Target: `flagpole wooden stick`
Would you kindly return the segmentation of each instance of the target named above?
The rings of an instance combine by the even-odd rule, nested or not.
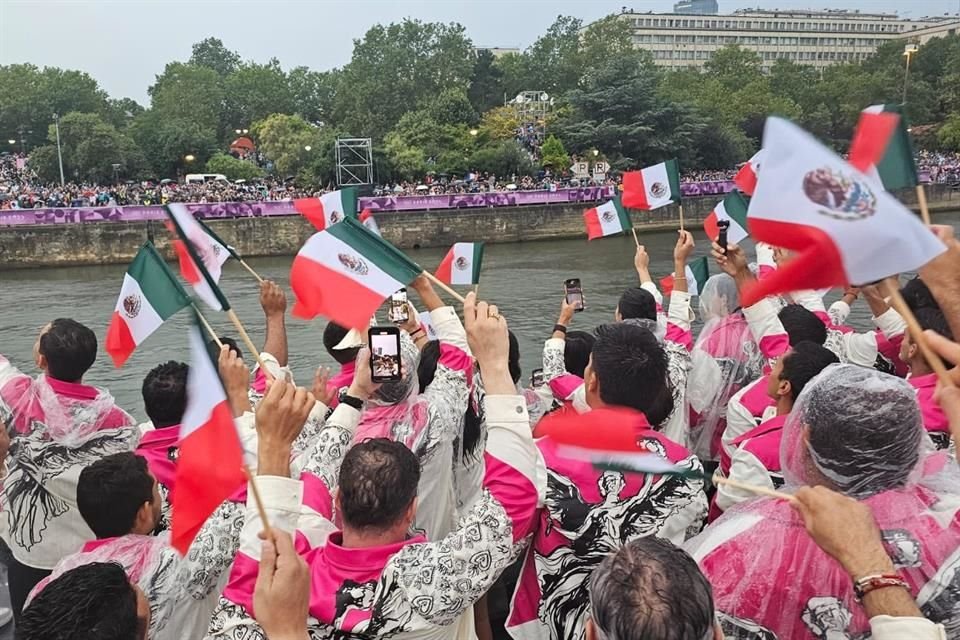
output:
[[[254,499],[258,512],[263,524],[263,528],[267,538],[272,540],[272,534],[271,529],[265,508],[254,475],[245,463],[243,469],[248,480],[248,484]]]
[[[916,193],[922,219],[925,225],[930,225],[931,223],[930,215],[924,187],[921,183],[916,186]]]
[[[473,293],[476,295],[474,296],[478,295],[479,287],[479,283],[473,285]]]
[[[262,283],[264,280],[260,275],[241,258],[238,258],[239,263],[252,275],[256,278],[259,283]]]
[[[635,242],[636,248],[639,250],[640,246],[637,234],[635,228],[631,227],[631,229]]]
[[[918,346],[929,366],[934,370],[940,383],[945,387],[951,387],[955,386],[940,356],[932,350],[927,342],[921,326],[903,298],[898,287],[889,279],[884,282],[884,287],[892,305],[906,323],[912,339]]]
[[[191,306],[196,314],[201,323],[210,336],[217,345],[222,349],[223,345],[218,336],[196,305],[191,303]]]
[[[227,311],[227,315],[239,333],[243,342],[254,355],[257,362],[260,368],[269,379],[271,376],[269,371],[260,357],[260,352],[254,344],[239,319],[232,308]]]
[[[760,495],[786,500],[790,502],[796,502],[796,497],[790,494],[778,491],[772,490],[768,488],[745,483],[725,477],[715,476],[713,479],[714,484],[724,484],[736,488]]]
[[[462,296],[446,284],[441,281],[428,271],[423,271],[422,275],[426,277],[462,304],[466,301],[463,296]]]
[[[685,230],[684,225],[684,216],[682,203],[678,203],[679,211],[679,219],[680,229],[681,231]]]

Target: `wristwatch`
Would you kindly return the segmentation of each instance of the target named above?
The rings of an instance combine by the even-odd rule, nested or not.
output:
[[[356,397],[344,393],[340,398],[340,402],[354,408],[359,411],[361,411],[364,405],[364,401]]]

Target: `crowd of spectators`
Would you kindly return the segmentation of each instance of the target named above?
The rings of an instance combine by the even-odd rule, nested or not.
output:
[[[137,182],[130,180],[111,185],[70,182],[63,186],[42,182],[23,156],[7,154],[0,157],[0,210],[42,208],[164,204],[174,202],[190,202],[194,203],[278,201],[311,196],[315,190],[298,188],[292,181],[269,178],[237,182],[218,180],[189,184],[171,180]],[[429,175],[420,182],[393,182],[375,186],[374,195],[412,196],[543,190],[551,191],[560,188],[618,184],[614,177],[609,177],[600,182],[592,178],[577,178],[566,172],[555,174],[546,169],[534,175],[517,175],[499,176],[487,173],[469,173],[463,176]],[[922,174],[927,174],[933,183],[960,183],[960,154],[920,151],[917,155],[917,169]],[[731,180],[736,173],[736,168],[724,171],[706,170],[685,172],[681,177],[682,183]]]

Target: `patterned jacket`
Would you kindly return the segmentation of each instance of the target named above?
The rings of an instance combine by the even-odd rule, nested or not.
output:
[[[519,555],[525,538],[531,531],[539,495],[535,483],[536,454],[524,401],[520,396],[487,396],[485,400],[488,434],[482,496],[462,518],[457,528],[444,538],[431,542],[419,535],[395,544],[377,548],[346,548],[331,519],[329,499],[342,457],[346,451],[361,414],[343,403],[332,414],[299,480],[264,476],[258,479],[272,527],[296,532],[296,549],[310,564],[312,580],[308,625],[311,639],[340,637],[348,633],[370,638],[453,638],[473,631],[462,624],[470,617],[462,615],[491,587],[505,567]],[[207,639],[264,640],[265,635],[252,616],[253,590],[258,571],[261,522],[254,506],[249,503],[239,551],[226,589],[209,628]]]

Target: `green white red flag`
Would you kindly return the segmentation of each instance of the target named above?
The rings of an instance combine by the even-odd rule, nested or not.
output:
[[[365,328],[371,317],[389,295],[412,282],[423,270],[398,250],[365,227],[353,217],[311,236],[294,259],[290,277],[291,287],[296,298],[292,314],[308,319],[321,315],[349,328]]]
[[[860,171],[877,177],[887,191],[916,186],[919,182],[909,133],[899,105],[882,104],[869,107],[862,112],[849,149],[849,162]]]
[[[172,546],[184,555],[200,529],[212,513],[245,482],[243,453],[232,412],[215,366],[211,358],[196,320],[189,332],[191,360],[187,381],[187,404],[180,427],[179,453],[176,470],[176,489],[172,498]]]
[[[707,257],[704,256],[693,261],[686,265],[685,272],[688,293],[692,296],[699,294],[709,277],[709,270]],[[664,295],[671,295],[674,289],[675,283],[675,273],[672,273],[660,280],[661,289]]]
[[[221,267],[231,257],[240,260],[240,257],[234,248],[221,239],[203,220],[195,218],[198,224],[202,227],[209,237],[215,255]]]
[[[676,158],[662,163],[645,168],[639,171],[627,172],[623,174],[623,186],[622,201],[624,207],[645,210],[652,210],[673,203],[679,203],[681,199],[679,166]]]
[[[358,218],[361,223],[372,232],[378,236],[382,236],[382,234],[374,216],[370,210],[366,208],[363,209]]]
[[[436,270],[435,275],[441,282],[453,285],[463,285],[478,284],[482,265],[484,245],[482,242],[458,242],[450,249]]]
[[[193,288],[198,297],[214,310],[221,311],[228,311],[231,307],[217,285],[221,275],[221,262],[210,235],[183,204],[178,203],[164,206],[175,237],[173,244],[178,257],[181,275]]]
[[[747,225],[747,218],[748,202],[739,191],[735,190],[729,193],[711,212],[704,220],[704,229],[707,235],[711,240],[716,241],[719,235],[719,229],[718,222],[726,220],[730,223],[727,232],[728,243],[737,244],[749,236]]]
[[[142,343],[169,318],[185,307],[190,305],[189,297],[149,240],[143,245],[127,268],[119,296],[107,331],[105,347],[117,368],[122,366],[138,346]]]
[[[877,182],[846,162],[794,124],[779,118],[768,118],[764,133],[764,148],[767,152],[761,180],[749,207],[748,224],[753,239],[794,251],[794,257],[785,265],[747,288],[741,296],[741,305],[748,306],[771,294],[874,282],[897,273],[915,271],[945,250],[943,243],[908,210],[888,193],[882,190]]]
[[[311,222],[318,230],[322,231],[340,222],[349,217],[357,218],[357,208],[358,196],[356,187],[347,187],[336,191],[326,193],[318,197],[297,199],[293,201],[294,208]]]
[[[632,223],[622,204],[620,196],[615,196],[613,199],[597,207],[589,209],[584,212],[584,219],[589,240],[616,234],[632,229]]]
[[[748,196],[752,196],[756,189],[761,164],[763,157],[763,151],[762,149],[757,152],[742,166],[734,177],[734,182],[739,190]]]

